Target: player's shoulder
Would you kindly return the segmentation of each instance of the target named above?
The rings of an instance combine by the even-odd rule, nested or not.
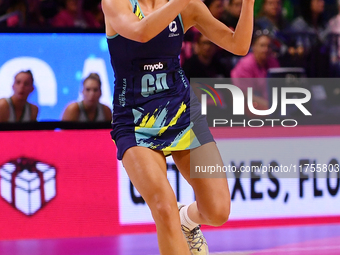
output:
[[[103,106],[102,104],[104,112],[105,120],[111,120],[112,116],[112,112],[110,108],[106,105],[103,104]]]
[[[104,110],[107,111],[109,110],[110,112],[111,110],[107,105],[103,104],[101,104]]]
[[[30,103],[29,104],[31,111],[31,119],[32,121],[36,121],[39,109],[38,106]]]
[[[69,104],[66,108],[67,111],[77,111],[79,112],[80,110],[79,103],[77,102],[73,102]]]
[[[29,105],[32,111],[34,112],[38,112],[38,106],[33,104],[29,103]]]
[[[78,102],[72,102],[74,103],[70,103],[66,108],[63,114],[62,119],[64,121],[77,121],[79,117],[80,113],[80,108],[78,104]]]
[[[6,99],[5,98],[1,98],[3,99],[0,99],[0,122],[7,122],[9,118],[10,112],[10,107]]]
[[[1,98],[0,101],[0,107],[1,109],[5,109],[9,108],[9,105],[6,99],[7,98]]]

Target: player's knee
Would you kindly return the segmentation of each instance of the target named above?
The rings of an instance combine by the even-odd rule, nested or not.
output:
[[[227,222],[229,218],[230,210],[224,210],[226,211],[221,211],[217,213],[216,212],[213,218],[212,225],[215,226],[220,226]]]
[[[212,209],[207,217],[207,221],[209,222],[209,225],[216,226],[220,226],[227,222],[229,218],[230,212],[230,206],[227,202],[226,204],[222,204],[213,208]]]
[[[154,219],[156,223],[159,222],[166,225],[167,224],[171,224],[172,219],[174,218],[174,214],[178,214],[178,210],[177,207],[175,207],[170,203],[166,200],[164,201],[158,200],[160,201],[155,202],[151,209],[152,214]]]

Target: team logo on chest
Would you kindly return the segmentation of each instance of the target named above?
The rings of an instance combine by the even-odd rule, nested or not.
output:
[[[178,29],[176,21],[172,21],[169,25],[169,29],[171,33],[169,33],[169,37],[174,37],[179,36],[179,33],[176,33]]]

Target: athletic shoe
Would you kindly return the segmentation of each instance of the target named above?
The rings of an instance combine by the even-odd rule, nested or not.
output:
[[[192,255],[209,255],[208,245],[207,244],[206,240],[203,235],[202,231],[200,229],[200,225],[196,227],[190,231],[186,226],[182,225],[181,224],[182,231],[187,241],[190,250]],[[178,207],[179,211],[185,205],[178,203]]]

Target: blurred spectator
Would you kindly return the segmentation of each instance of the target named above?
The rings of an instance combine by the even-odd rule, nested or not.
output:
[[[302,53],[305,57],[306,66],[304,67],[308,77],[327,77],[329,74],[329,55],[328,50],[324,43],[328,31],[325,28],[326,23],[323,15],[325,3],[324,0],[301,0],[300,10],[302,15],[295,19],[291,27],[292,32],[296,32],[290,37],[295,39],[296,49],[300,48]]]
[[[6,22],[6,18],[5,17],[9,4],[9,0],[0,0],[0,27],[5,27],[7,26]]]
[[[25,0],[12,0],[14,1],[10,1],[10,4],[7,10],[7,14],[17,12],[17,14],[8,18],[7,21],[7,27],[10,27],[23,26],[24,21],[26,18],[27,8],[27,4]]]
[[[230,72],[231,68],[223,62],[223,58],[221,58],[220,53],[219,47],[214,44],[205,36],[198,32],[195,36],[194,41],[194,53],[191,58],[190,58],[184,62],[183,69],[185,73],[189,80],[192,78],[209,78],[230,77]],[[201,97],[202,90],[198,89],[202,85],[199,83],[193,83],[191,80],[190,84],[196,96],[200,99]],[[208,119],[218,116],[221,109],[217,109],[212,107],[213,113],[207,114],[209,115]],[[218,94],[222,101],[222,105],[226,106],[225,100],[225,96],[224,91],[217,91]],[[210,107],[214,105],[213,100],[209,97],[207,101],[208,112]]]
[[[184,69],[188,77],[230,77],[230,71],[232,66],[233,59],[233,55],[226,51],[214,45],[204,36],[201,38],[204,38],[202,42],[199,42],[202,35],[200,33],[195,27],[189,29],[188,33],[191,37],[195,38],[194,47],[191,42],[186,42],[182,45],[181,60]],[[205,0],[204,2],[207,7],[215,18],[223,22],[222,17],[224,10],[224,0]],[[190,49],[194,48],[195,55],[190,56]],[[235,3],[240,0],[234,0]],[[234,8],[233,11],[238,12],[234,10],[238,8]],[[190,67],[191,64],[194,67]],[[195,70],[194,65],[196,68]]]
[[[9,0],[0,0],[0,16],[5,14],[6,13],[8,8],[9,8],[10,2]]]
[[[338,0],[338,14],[336,16],[329,20],[327,27],[327,31],[331,33],[340,34],[340,0]]]
[[[255,26],[256,28],[261,30],[268,29],[273,36],[275,36],[278,31],[281,31],[288,27],[288,23],[285,19],[282,14],[282,0],[263,0],[261,8],[257,18],[255,22]]]
[[[15,77],[13,86],[12,86],[14,93],[10,98],[6,98],[0,99],[0,122],[25,122],[36,121],[38,112],[38,106],[34,105],[27,102],[27,99],[30,93],[34,91],[33,80],[33,76],[30,70],[26,71],[22,71],[18,73]]]
[[[296,12],[298,8],[297,6],[299,1],[293,0],[282,0],[281,4],[282,6],[282,14],[285,19],[289,21],[293,20],[294,17],[295,19],[295,12]],[[265,0],[259,0],[254,2],[254,13],[255,17],[257,17],[261,11],[263,5],[263,1]]]
[[[325,4],[324,0],[301,0],[300,8],[301,16],[298,17],[292,22],[291,29],[293,32],[314,33],[318,35],[320,39],[323,39],[325,32],[325,21],[323,17],[324,8]]]
[[[287,38],[286,42],[287,48],[288,49],[279,56],[280,65],[283,67],[301,67],[305,68],[308,63],[307,62],[307,57],[309,56],[311,49],[311,43],[312,41],[309,35],[290,34],[288,33],[286,37]]]
[[[190,59],[186,60],[183,66],[183,69],[189,79],[192,78],[200,78],[207,77],[205,78],[222,77],[230,77],[230,71],[226,66],[222,64],[221,60],[216,54],[218,47],[214,44],[206,37],[199,33],[195,38],[194,51],[195,53]]]
[[[223,13],[221,19],[222,22],[234,31],[238,22],[241,11],[242,5],[242,0],[229,0],[228,5],[227,3],[227,8]]]
[[[246,95],[248,86],[253,88],[253,96],[254,106],[258,109],[268,109],[268,97],[266,81],[267,73],[268,69],[271,68],[279,67],[279,61],[271,55],[271,44],[272,40],[269,35],[268,30],[265,34],[262,30],[257,30],[254,35],[252,44],[251,48],[252,52],[247,55],[240,60],[235,67],[231,72],[231,76],[234,84],[243,90]],[[258,78],[256,79],[242,79],[244,78]]]
[[[85,1],[84,4],[84,9],[92,14],[94,18],[100,26],[100,27],[104,28],[105,21],[104,20],[104,15],[101,6],[101,1],[96,0],[98,1],[92,0],[94,1]]]
[[[64,121],[72,121],[87,122],[92,121],[96,122],[105,121],[110,121],[112,117],[111,111],[109,107],[98,102],[101,96],[101,81],[99,75],[95,73],[91,73],[83,82],[83,90],[82,92],[83,96],[83,100],[80,102],[76,102],[69,104],[63,114],[62,119]]]
[[[100,28],[101,24],[97,21],[95,17],[92,13],[88,11],[83,9],[83,0],[64,0],[63,7],[59,12],[52,20],[51,24],[55,27],[68,27],[91,28]]]
[[[330,75],[333,77],[340,77],[340,0],[338,0],[338,14],[329,21],[327,27],[327,32],[331,34],[328,37],[329,48],[330,66]]]
[[[260,30],[264,31],[265,30],[269,31],[270,35],[272,38],[272,45],[273,45],[272,49],[274,54],[279,58],[287,53],[287,42],[286,37],[282,36],[282,32],[288,28],[288,23],[283,16],[282,11],[282,0],[263,0],[258,16],[255,21],[255,30]]]
[[[39,0],[15,0],[10,2],[10,4],[7,10],[7,14],[16,14],[7,18],[7,27],[41,27],[47,25],[45,19],[41,13],[40,7],[41,1]]]
[[[211,13],[216,19],[221,20],[223,12],[224,12],[224,7],[223,0],[205,0],[204,2],[206,6],[207,6]]]
[[[59,6],[57,1],[53,0],[41,0],[40,3],[40,11],[46,22],[46,25],[50,26],[52,18],[59,12]]]
[[[42,1],[40,0],[26,0],[28,5],[27,12],[26,24],[24,25],[31,27],[39,27],[46,26],[47,24],[45,19],[41,12],[41,6],[40,6]]]

